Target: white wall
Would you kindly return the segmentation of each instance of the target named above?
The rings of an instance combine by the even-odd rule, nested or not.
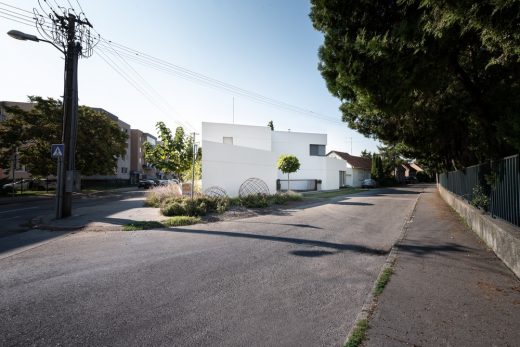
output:
[[[204,122],[202,124],[202,137],[203,141],[209,141],[217,143],[223,143],[223,137],[233,137],[233,145],[238,146],[252,148],[267,151],[271,151],[271,129],[268,127],[228,124]]]
[[[238,196],[239,188],[242,183],[249,178],[255,177],[261,179],[267,184],[271,194],[276,193],[276,181],[277,177],[276,162],[277,158],[275,154],[269,151],[248,148],[202,140],[203,149],[202,164],[202,189],[203,191],[212,186],[218,186],[226,190],[227,194],[232,197]]]
[[[305,189],[309,182],[305,181],[291,181],[300,179],[309,180],[322,180],[321,190],[339,189],[339,171],[346,171],[346,161],[324,156],[310,156],[310,144],[327,145],[327,134],[321,134],[273,131],[267,127],[213,123],[203,122],[202,127],[202,139],[203,147],[202,170],[203,190],[214,185],[224,188],[230,196],[236,196],[241,183],[251,177],[259,177],[268,184],[271,193],[276,192],[276,179],[287,180],[287,175],[276,169],[276,162],[281,154],[289,154],[294,155],[300,160],[300,170],[290,175],[291,183],[291,188],[296,190]],[[233,145],[223,144],[223,137],[233,137]],[[282,182],[281,190],[287,189],[287,184]]]

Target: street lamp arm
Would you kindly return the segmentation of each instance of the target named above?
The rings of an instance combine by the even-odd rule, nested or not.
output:
[[[39,38],[37,36],[24,33],[20,31],[16,30],[10,30],[7,34],[13,38],[18,40],[40,42],[40,41],[48,43],[55,47],[57,49],[65,55],[65,51],[51,41]]]

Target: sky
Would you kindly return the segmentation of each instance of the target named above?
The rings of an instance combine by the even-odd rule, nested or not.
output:
[[[53,6],[74,7],[79,14],[81,7],[97,33],[103,38],[171,64],[177,71],[183,68],[218,81],[211,86],[198,80],[149,63],[142,64],[131,58],[117,53],[106,43],[97,44],[91,57],[80,59],[78,71],[79,104],[104,108],[135,128],[154,134],[156,122],[163,121],[172,129],[180,125],[188,132],[200,132],[201,122],[231,123],[264,126],[272,119],[275,130],[320,133],[328,134],[327,150],[339,150],[359,155],[362,150],[376,151],[378,143],[348,128],[347,123],[341,123],[340,102],[329,93],[318,69],[318,50],[323,40],[322,34],[313,28],[309,16],[311,3],[307,0],[163,0],[109,0],[46,0]],[[0,101],[27,101],[27,95],[60,98],[63,94],[63,57],[59,51],[46,43],[15,40],[4,34],[0,34],[1,65]],[[14,29],[39,36],[34,25],[23,20],[35,7],[41,12],[37,0],[0,0],[0,33]],[[277,101],[277,106],[246,97],[234,88],[230,91],[214,85],[220,81]],[[295,112],[293,107],[281,107],[280,103],[296,106],[301,111]],[[22,23],[12,21],[16,14]],[[45,8],[45,0],[39,0]]]

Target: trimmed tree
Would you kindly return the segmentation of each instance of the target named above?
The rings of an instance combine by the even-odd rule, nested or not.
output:
[[[283,154],[279,157],[279,158],[277,162],[277,168],[283,173],[288,175],[288,192],[290,189],[290,179],[289,174],[298,171],[300,167],[300,163],[297,157],[293,155]]]

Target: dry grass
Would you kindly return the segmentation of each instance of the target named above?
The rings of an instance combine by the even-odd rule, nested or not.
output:
[[[146,195],[146,200],[145,205],[151,207],[160,207],[163,201],[169,198],[174,197],[182,196],[182,190],[180,185],[176,184],[170,184],[168,185],[155,187],[149,190]]]

